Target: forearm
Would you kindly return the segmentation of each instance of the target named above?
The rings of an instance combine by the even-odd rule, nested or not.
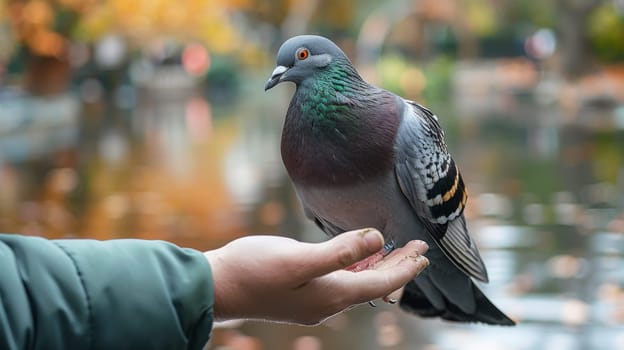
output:
[[[0,348],[33,349],[77,348],[94,349],[148,348],[153,349],[201,349],[207,341],[212,323],[213,290],[210,268],[201,252],[185,249],[163,242],[128,240],[107,241],[77,240],[50,241],[13,235],[0,235],[0,262],[3,271],[0,281],[0,289],[4,298],[0,311]]]

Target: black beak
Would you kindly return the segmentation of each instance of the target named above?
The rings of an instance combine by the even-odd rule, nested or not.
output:
[[[266,83],[264,89],[266,91],[272,88],[277,85],[282,81],[283,75],[288,69],[287,67],[283,66],[277,66],[272,73],[271,77],[270,78]]]

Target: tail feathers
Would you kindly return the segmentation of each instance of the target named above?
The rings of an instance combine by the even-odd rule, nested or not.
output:
[[[476,309],[474,313],[467,313],[444,297],[445,304],[442,308],[438,305],[434,305],[419,286],[413,280],[406,285],[400,304],[401,308],[409,312],[414,313],[422,317],[439,317],[447,321],[460,322],[479,322],[494,325],[512,326],[516,323],[499,310],[478,288],[475,284],[471,282],[471,286],[475,301]]]

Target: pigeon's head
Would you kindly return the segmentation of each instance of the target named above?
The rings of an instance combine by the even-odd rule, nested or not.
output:
[[[270,89],[280,83],[285,81],[289,81],[298,85],[304,80],[313,76],[339,59],[343,62],[349,62],[342,50],[330,40],[321,36],[311,35],[301,35],[289,39],[283,43],[278,52],[277,57],[277,65],[268,81],[265,83],[265,91]]]

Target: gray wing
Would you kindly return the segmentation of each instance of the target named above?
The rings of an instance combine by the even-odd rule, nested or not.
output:
[[[396,177],[402,191],[432,237],[444,253],[457,267],[470,276],[482,281],[488,281],[487,272],[476,245],[469,235],[463,212],[468,197],[461,175],[444,142],[444,134],[435,115],[425,107],[407,100],[395,146],[397,154],[395,168]]]

